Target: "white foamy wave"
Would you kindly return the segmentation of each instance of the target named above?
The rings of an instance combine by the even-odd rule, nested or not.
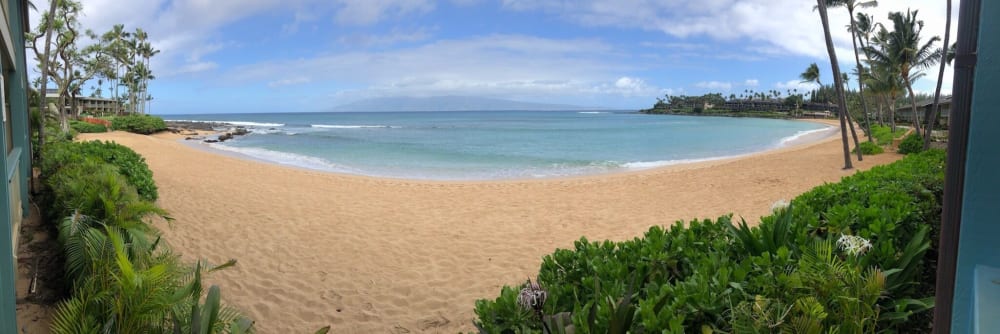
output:
[[[221,123],[238,126],[257,127],[279,127],[286,125],[282,123],[251,122],[247,121],[235,121],[213,120],[195,120],[173,119],[169,119],[165,121],[181,122],[204,123]]]
[[[258,122],[236,121],[219,121],[219,123],[224,123],[239,126],[262,127],[277,127],[286,126],[282,123],[270,123]]]
[[[783,138],[779,141],[779,145],[783,146],[794,142],[812,134],[822,133],[823,132],[832,132],[834,128],[832,127],[826,127],[824,128],[809,130],[798,131],[796,134]]]
[[[713,161],[726,159],[740,157],[737,155],[732,156],[725,156],[694,159],[680,159],[670,160],[650,161],[630,162],[622,164],[622,167],[630,169],[647,169],[667,166],[683,164],[695,163]]]
[[[344,171],[346,168],[337,165],[331,162],[321,158],[291,153],[275,151],[256,147],[236,147],[215,143],[211,143],[207,145],[214,149],[241,154],[252,158],[280,164],[311,169],[330,171]]]
[[[312,124],[311,127],[316,128],[339,129],[351,129],[372,128],[399,128],[395,127],[386,125],[336,125],[316,124]]]
[[[609,112],[605,112],[589,111],[582,111],[577,113],[582,114],[606,114]]]

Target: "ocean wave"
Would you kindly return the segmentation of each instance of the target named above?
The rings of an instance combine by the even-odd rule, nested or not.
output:
[[[809,130],[803,130],[796,133],[790,136],[782,138],[779,142],[780,145],[786,145],[800,139],[804,137],[812,134],[819,133],[827,131],[831,131],[834,127],[824,127],[824,128]]]
[[[346,172],[348,169],[321,158],[292,153],[276,151],[257,147],[235,147],[223,144],[212,143],[207,145],[216,150],[231,152],[270,162],[286,165],[318,170],[340,172]]]
[[[726,159],[739,157],[739,155],[734,155],[732,156],[723,156],[706,158],[690,159],[677,159],[671,160],[649,161],[644,161],[623,163],[621,166],[629,169],[647,169],[668,166],[683,164],[695,163],[713,161]]]
[[[311,124],[311,127],[315,128],[338,129],[351,129],[372,128],[399,128],[394,126],[382,125],[337,125],[315,124]]]
[[[286,125],[283,123],[272,123],[260,122],[238,121],[228,121],[206,120],[192,120],[174,119],[170,119],[165,121],[181,122],[204,123],[221,123],[238,126],[257,127],[281,127]]]
[[[610,112],[606,112],[590,111],[582,111],[577,113],[582,114],[606,114]]]

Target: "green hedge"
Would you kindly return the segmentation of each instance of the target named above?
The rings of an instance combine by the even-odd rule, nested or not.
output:
[[[733,225],[730,218],[675,223],[669,230],[655,225],[641,238],[620,242],[591,242],[585,239],[576,242],[573,249],[560,249],[543,259],[537,278],[548,297],[537,313],[518,304],[519,290],[526,285],[504,286],[498,299],[476,301],[476,326],[484,333],[542,333],[543,326],[558,334],[570,323],[576,333],[722,332],[745,333],[776,332],[928,332],[933,293],[936,251],[931,248],[931,241],[937,239],[942,196],[944,152],[930,151],[844,178],[841,182],[817,187],[793,200],[788,208],[777,208],[774,214],[763,218],[760,226]],[[871,247],[858,253],[856,246],[869,242]]]
[[[892,144],[893,139],[902,137],[906,132],[898,128],[896,132],[892,132],[890,127],[886,126],[876,125],[871,125],[871,135],[875,140],[877,144],[883,146]]]
[[[899,146],[898,152],[902,154],[908,154],[917,153],[923,151],[923,138],[918,134],[914,133],[909,135],[903,139]]]
[[[42,160],[41,171],[43,175],[52,175],[60,168],[82,163],[88,160],[95,160],[116,166],[118,172],[123,175],[131,186],[135,188],[142,199],[150,202],[155,201],[158,197],[157,187],[153,179],[151,170],[147,166],[143,157],[127,147],[111,142],[92,141],[81,142],[57,141],[46,145],[44,154],[46,158]]]
[[[855,147],[852,151],[852,153],[856,153],[859,148],[860,148],[863,155],[874,155],[884,153],[884,149],[880,146],[872,142],[865,141],[860,143],[858,147]]]
[[[133,114],[131,115],[115,117],[112,121],[112,128],[115,130],[121,130],[141,134],[150,134],[165,130],[166,130],[166,123],[162,118],[154,116]]]
[[[186,265],[161,242],[159,233],[152,225],[152,219],[157,216],[169,219],[164,211],[151,202],[144,200],[131,184],[132,173],[149,170],[143,160],[128,148],[112,143],[90,142],[85,143],[57,142],[45,147],[42,167],[45,190],[51,200],[44,204],[44,211],[53,214],[59,241],[65,253],[65,275],[72,284],[71,296],[58,304],[52,316],[50,331],[54,333],[248,333],[254,323],[234,310],[221,305],[219,287],[212,286],[205,297],[201,275],[236,264],[235,259],[214,268],[200,261],[195,265]]]
[[[93,124],[85,122],[78,121],[72,120],[74,121],[70,121],[70,127],[74,130],[79,133],[100,133],[107,132],[107,128],[105,126],[97,124]]]

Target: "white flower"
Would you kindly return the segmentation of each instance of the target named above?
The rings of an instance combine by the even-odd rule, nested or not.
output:
[[[542,289],[538,283],[532,283],[530,279],[529,279],[525,287],[521,289],[518,298],[518,303],[523,309],[530,310],[540,311],[547,298],[547,292],[543,289]]]
[[[851,255],[858,256],[862,255],[872,248],[872,245],[870,241],[862,237],[850,235],[843,235],[837,241],[838,245],[842,250]]]
[[[779,199],[779,200],[773,203],[771,207],[771,212],[775,212],[779,210],[786,209],[790,204],[783,199]]]

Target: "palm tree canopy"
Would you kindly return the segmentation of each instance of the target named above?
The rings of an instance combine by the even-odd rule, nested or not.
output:
[[[883,26],[876,36],[875,42],[879,44],[879,47],[867,46],[866,50],[872,56],[872,61],[897,68],[900,75],[907,78],[914,74],[913,70],[917,70],[933,66],[940,58],[940,49],[934,49],[934,45],[940,38],[936,36],[932,37],[926,43],[920,44],[921,38],[920,34],[924,25],[923,21],[916,19],[917,10],[908,10],[906,14],[899,12],[890,13],[889,17],[893,24],[893,31],[889,32]]]
[[[804,72],[800,74],[801,82],[814,82],[821,85],[820,80],[820,71],[816,63],[811,63]]]

